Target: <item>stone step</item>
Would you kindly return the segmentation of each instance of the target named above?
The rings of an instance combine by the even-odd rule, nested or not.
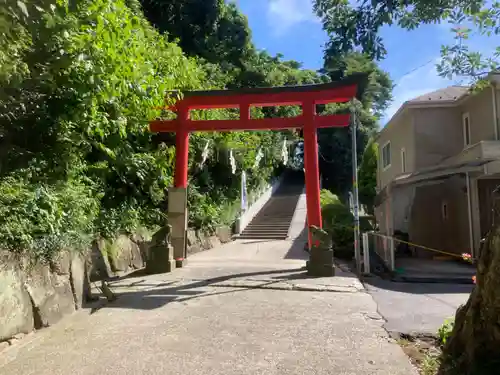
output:
[[[270,222],[264,222],[250,223],[247,227],[265,228],[267,227],[282,228],[286,227],[288,228],[291,224],[291,222],[290,221],[282,222],[272,221],[268,221]]]
[[[255,229],[246,229],[241,233],[256,234],[266,234],[283,233],[287,234],[288,232],[288,228],[278,229],[270,228],[266,230],[267,229],[257,229],[253,228]]]
[[[242,239],[260,239],[279,240],[285,240],[287,239],[287,235],[256,235],[242,234],[237,238]]]

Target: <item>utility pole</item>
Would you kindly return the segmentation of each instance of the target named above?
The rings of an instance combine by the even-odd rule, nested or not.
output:
[[[358,174],[357,149],[357,136],[356,132],[357,128],[357,120],[356,111],[355,107],[354,102],[351,102],[351,119],[352,141],[352,157],[353,179],[353,197],[354,231],[354,247],[356,267],[358,277],[362,276],[361,275],[361,262],[360,239],[359,210]]]

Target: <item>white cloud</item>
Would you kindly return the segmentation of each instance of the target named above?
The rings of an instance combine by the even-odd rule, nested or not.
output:
[[[295,25],[306,22],[319,22],[318,18],[315,15],[312,8],[312,0],[268,0],[267,16],[268,22],[276,35],[281,35]]]

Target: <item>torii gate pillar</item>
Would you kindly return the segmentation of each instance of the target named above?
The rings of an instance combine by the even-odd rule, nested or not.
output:
[[[316,114],[316,106],[313,101],[312,103],[303,103],[304,128],[303,132],[304,142],[304,157],[305,177],[307,216],[307,225],[310,226],[312,225],[322,227],[322,222],[320,200],[319,170],[318,155],[317,128],[314,125],[314,117]],[[313,247],[312,231],[308,230],[308,238],[309,250]]]

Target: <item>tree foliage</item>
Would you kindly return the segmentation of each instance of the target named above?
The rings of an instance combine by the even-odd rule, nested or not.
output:
[[[360,49],[376,60],[384,58],[387,52],[380,34],[381,28],[386,25],[395,25],[410,30],[418,28],[421,24],[431,24],[447,22],[453,25],[451,29],[455,36],[455,44],[443,46],[441,50],[441,60],[437,66],[440,75],[446,77],[458,76],[470,78],[473,83],[481,82],[489,72],[499,69],[500,53],[500,46],[493,52],[478,51],[467,44],[473,27],[481,36],[496,37],[500,34],[500,2],[496,1],[474,0],[417,0],[403,1],[391,0],[350,2],[342,0],[315,0],[314,9],[323,22],[323,27],[330,37],[324,55],[342,55]]]
[[[326,58],[323,72],[333,79],[348,75],[357,72],[364,72],[368,74],[368,84],[361,102],[356,102],[355,107],[357,122],[357,139],[358,161],[361,159],[368,140],[378,129],[378,121],[389,104],[392,98],[392,82],[388,74],[380,69],[367,55],[353,52],[347,54],[341,58]],[[320,167],[325,187],[333,191],[341,197],[345,197],[348,191],[352,189],[352,129],[334,128],[330,129],[319,129],[318,136],[320,155]],[[350,103],[340,105],[327,105],[322,111],[329,114],[346,112],[352,109]]]
[[[376,196],[377,178],[378,147],[372,138],[368,143],[364,151],[359,168],[359,199],[361,203],[365,205],[370,213],[373,213],[375,196]]]
[[[18,251],[29,250],[42,257],[49,257],[53,252],[76,243],[75,236],[85,242],[97,235],[110,237],[120,232],[130,232],[140,225],[152,226],[161,224],[165,217],[165,191],[172,183],[175,149],[170,141],[154,142],[146,122],[160,114],[154,109],[165,104],[165,92],[175,89],[221,88],[234,81],[234,77],[226,77],[222,66],[206,60],[202,55],[189,58],[177,44],[158,32],[143,16],[139,4],[131,0],[91,0],[27,3],[11,0],[2,0],[0,18],[0,81],[0,119],[2,160],[0,168],[2,199],[0,203],[0,246]],[[190,159],[190,177],[193,184],[190,190],[191,224],[208,230],[224,220],[231,221],[238,212],[230,214],[239,190],[238,175],[242,168],[248,168],[250,188],[261,185],[270,179],[280,163],[279,147],[283,134],[270,132],[242,133],[196,134],[192,136]],[[203,166],[199,166],[200,151],[209,139],[216,147]],[[236,175],[231,174],[227,156],[228,149],[234,149],[239,167]],[[214,114],[200,112],[199,116],[221,118],[234,115],[228,109]],[[258,166],[253,164],[258,147],[265,149],[266,156]],[[235,12],[234,6],[227,6],[226,11]]]

